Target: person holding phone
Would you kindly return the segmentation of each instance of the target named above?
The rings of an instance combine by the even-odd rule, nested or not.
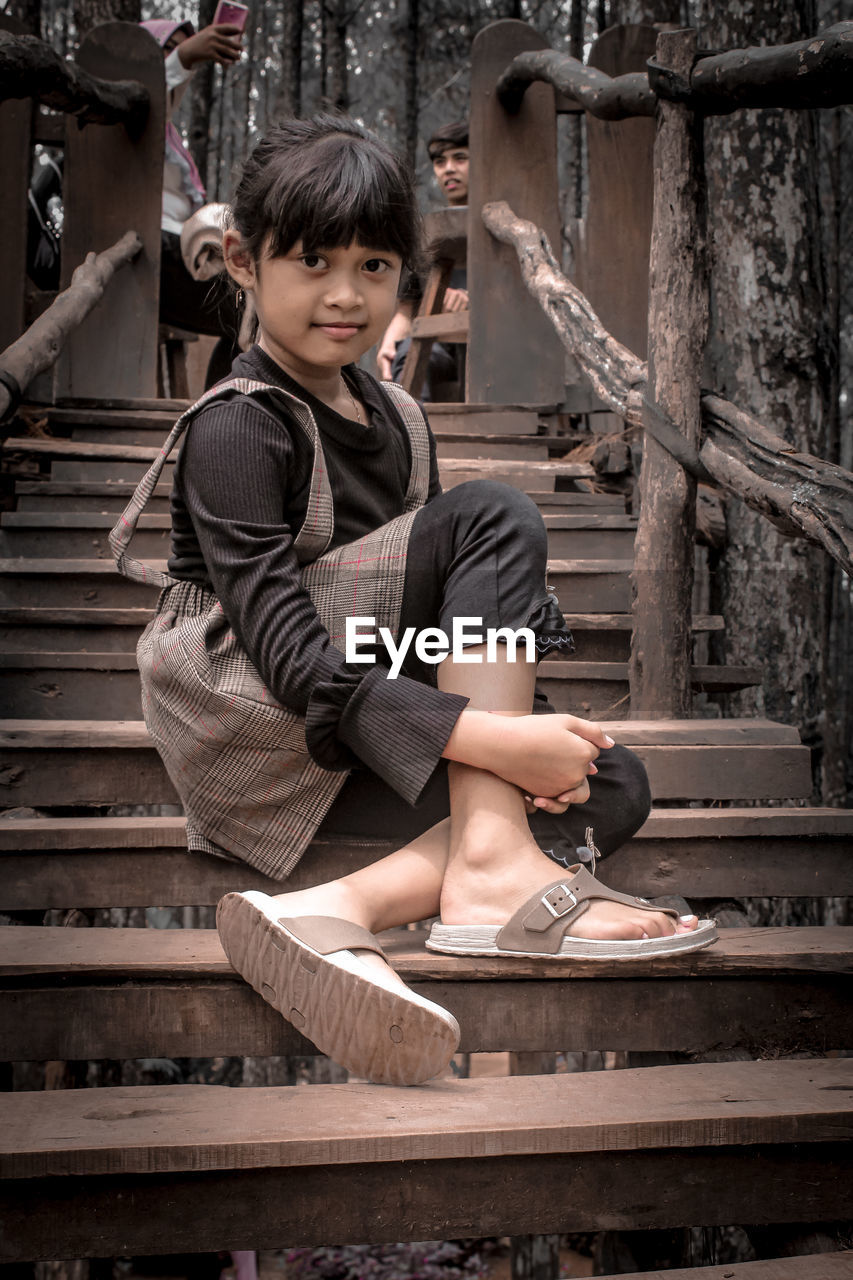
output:
[[[160,323],[220,338],[209,362],[206,387],[228,372],[235,351],[237,320],[224,292],[213,282],[193,279],[183,262],[179,237],[184,223],[206,202],[206,191],[200,173],[172,118],[198,65],[213,61],[225,67],[234,65],[241,56],[240,42],[248,11],[244,6],[220,0],[213,23],[196,32],[192,22],[156,19],[140,23],[162,48],[165,57],[167,114],[161,233]]]

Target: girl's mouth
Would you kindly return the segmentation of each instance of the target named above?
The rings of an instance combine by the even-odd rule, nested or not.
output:
[[[363,326],[358,324],[347,324],[335,323],[323,324],[321,323],[316,326],[320,329],[328,336],[334,339],[343,341],[351,338],[357,335]]]

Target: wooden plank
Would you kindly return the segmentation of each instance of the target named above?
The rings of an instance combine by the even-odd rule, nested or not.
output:
[[[271,1248],[326,1245],[332,1232],[336,1243],[461,1238],[528,1232],[590,1231],[702,1225],[726,1225],[739,1219],[755,1223],[839,1220],[849,1216],[850,1148],[842,1142],[791,1146],[717,1147],[693,1150],[564,1154],[542,1157],[481,1155],[464,1161],[419,1159],[358,1167],[338,1166],[211,1173],[115,1175],[69,1179],[24,1179],[4,1186],[4,1224],[0,1260],[150,1254],[166,1248],[194,1252],[223,1248]]]
[[[700,391],[709,309],[709,277],[702,119],[682,105],[661,101],[656,114],[653,215],[649,276],[648,398],[673,419],[687,447],[698,447],[701,435]],[[646,430],[639,487],[641,499],[632,578],[634,626],[630,674],[633,713],[642,717],[688,715],[691,707],[689,622],[694,578],[694,543],[696,523],[696,481]],[[655,59],[676,76],[689,73],[697,45],[696,31],[661,31],[657,36]]]
[[[652,165],[655,129],[654,119],[644,117],[609,122],[586,114],[589,179],[589,208],[575,282],[591,303],[608,332],[642,360],[647,352],[649,257],[652,216]],[[646,61],[655,54],[656,32],[652,26],[616,25],[598,35],[590,51],[588,64],[612,76],[635,71],[646,72]]]
[[[470,312],[465,312],[418,316],[412,320],[412,337],[420,339],[430,338],[437,341],[453,343],[467,343],[469,339],[469,326]]]
[[[77,52],[78,66],[105,79],[131,79],[141,82],[150,92],[149,114],[142,135],[133,139],[123,125],[91,127],[81,131],[74,120],[67,121],[64,178],[65,225],[63,229],[62,288],[68,285],[72,271],[91,249],[102,250],[131,228],[142,237],[144,249],[71,338],[57,368],[57,387],[60,394],[97,396],[103,394],[154,395],[156,387],[162,169],[164,152],[165,104],[163,59],[161,51],[139,27],[129,23],[110,23],[92,29]],[[110,200],[92,200],[92,193],[100,189],[107,174],[114,182]]]
[[[72,720],[51,722],[21,721],[0,722],[0,797],[6,805],[46,805],[132,803],[175,803],[175,793],[152,747],[146,745],[142,725],[91,721],[84,727]],[[793,745],[717,745],[689,746],[652,739],[637,743],[624,733],[621,739],[636,750],[647,770],[655,799],[790,799],[808,796],[812,790],[809,749]]]
[[[0,1176],[4,1179],[234,1169],[369,1164],[391,1161],[476,1158],[483,1150],[485,1135],[493,1156],[529,1156],[760,1144],[821,1143],[853,1124],[853,1065],[849,1059],[702,1064],[597,1073],[593,1091],[587,1078],[575,1075],[446,1080],[416,1091],[365,1084],[327,1085],[308,1090],[265,1088],[242,1090],[197,1085],[113,1088],[105,1098],[84,1090],[5,1094],[0,1097]]]
[[[853,1252],[842,1252],[781,1258],[715,1266],[704,1266],[697,1268],[681,1268],[643,1273],[642,1280],[846,1280],[853,1275]],[[601,1280],[617,1280],[611,1275]]]
[[[106,607],[156,607],[156,588],[132,581],[118,574],[113,563],[107,559],[99,560],[13,558],[0,561],[0,607],[79,608],[88,605]],[[154,560],[154,567],[165,570],[166,562]]]
[[[679,969],[678,959],[606,964],[557,961],[493,960],[434,957],[404,937],[385,945],[397,971],[418,993],[452,1011],[464,1029],[460,1052],[592,1051],[605,1043],[613,1050],[712,1051],[743,1047],[760,1056],[794,1050],[820,1053],[849,1045],[853,1031],[850,975],[853,971],[853,929],[723,930],[719,942]],[[310,1052],[301,1036],[230,970],[213,930],[62,930],[78,936],[67,943],[57,929],[0,928],[0,1034],[8,1060],[20,1060],[292,1054]]]
[[[0,879],[0,910],[44,910],[50,908],[215,904],[227,891],[256,888],[269,892],[297,889],[349,873],[391,852],[391,842],[313,842],[286,882],[275,882],[244,865],[186,851],[183,818],[63,819],[39,818],[0,822],[3,875]],[[678,893],[691,899],[751,896],[824,896],[853,894],[853,811],[818,809],[654,810],[641,831],[603,864],[602,880],[616,889],[649,897]]]
[[[27,196],[32,158],[31,135],[32,99],[3,101],[0,105],[0,171],[3,175],[2,200],[0,207],[0,276],[3,280],[4,303],[0,313],[0,352],[4,351],[24,332],[27,243]],[[2,14],[0,18],[0,30],[16,35],[27,32],[24,24],[10,15]]]
[[[557,957],[459,957],[430,952],[424,948],[425,932],[393,931],[381,938],[397,969],[407,981],[443,981],[449,991],[454,983],[530,981],[586,980],[595,983],[648,979],[749,978],[757,974],[799,977],[853,975],[853,926],[799,926],[789,927],[720,929],[719,942],[694,953],[634,961],[569,959]],[[214,929],[62,929],[23,925],[0,927],[0,974],[7,989],[27,979],[63,980],[73,970],[76,980],[96,983],[171,979],[233,982],[236,978]]]
[[[556,129],[553,88],[540,82],[529,88],[518,111],[511,116],[501,105],[494,90],[497,77],[518,52],[546,47],[546,39],[521,22],[504,21],[490,24],[477,34],[472,51],[470,134],[471,155],[468,239],[468,286],[471,308],[466,400],[505,401],[515,398],[559,402],[563,396],[565,358],[563,348],[542,310],[523,285],[513,250],[495,241],[484,227],[479,213],[486,201],[505,200],[519,216],[533,218],[545,231],[555,247],[561,242],[556,171]]]

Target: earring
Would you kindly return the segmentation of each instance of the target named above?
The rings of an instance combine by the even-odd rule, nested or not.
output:
[[[245,304],[245,294],[243,288],[238,288],[235,295],[235,307],[237,311],[242,310]]]

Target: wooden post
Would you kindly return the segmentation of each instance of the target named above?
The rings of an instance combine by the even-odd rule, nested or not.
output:
[[[145,127],[140,137],[131,137],[125,125],[90,125],[81,131],[73,119],[67,121],[64,182],[65,216],[62,250],[62,288],[68,287],[72,273],[90,251],[101,252],[133,228],[143,241],[143,249],[107,291],[105,297],[71,337],[57,366],[56,395],[70,397],[155,397],[158,345],[160,234],[165,126],[165,81],[163,52],[147,32],[130,23],[108,23],[91,31],[79,50],[78,63],[84,69],[107,80],[126,79],[140,81],[150,92],[150,108]]]
[[[560,229],[556,172],[556,122],[553,87],[539,82],[528,87],[518,111],[510,114],[499,102],[495,89],[498,77],[518,52],[546,47],[545,39],[524,23],[507,19],[487,26],[474,40],[472,56],[470,139],[471,162],[469,195],[468,278],[471,312],[466,398],[469,402],[555,404],[563,401],[565,355],[549,321],[523,284],[513,249],[496,241],[482,224],[481,209],[489,201],[505,200],[520,217],[528,217],[544,230],[559,253]]]
[[[696,447],[700,437],[700,384],[708,321],[705,192],[702,152],[702,120],[680,104],[659,103],[654,158],[654,201],[650,267],[648,395],[679,425],[687,442]],[[640,514],[635,546],[633,581],[633,637],[629,669],[632,719],[685,718],[691,715],[690,658],[696,483],[646,431],[640,487]],[[678,74],[688,77],[697,45],[693,29],[660,33],[655,59]]]
[[[27,196],[32,158],[31,135],[32,99],[3,102],[0,106],[0,171],[3,175],[0,211],[0,275],[3,281],[3,305],[0,309],[0,352],[20,336],[25,326],[25,296],[27,229]],[[0,16],[0,29],[16,35],[24,34],[26,29],[21,22],[4,14]]]
[[[559,1245],[561,1237],[557,1234],[527,1234],[510,1237],[510,1264],[511,1280],[559,1280],[560,1272]],[[541,1052],[510,1052],[510,1075],[554,1075],[556,1068],[556,1053],[551,1051]]]

